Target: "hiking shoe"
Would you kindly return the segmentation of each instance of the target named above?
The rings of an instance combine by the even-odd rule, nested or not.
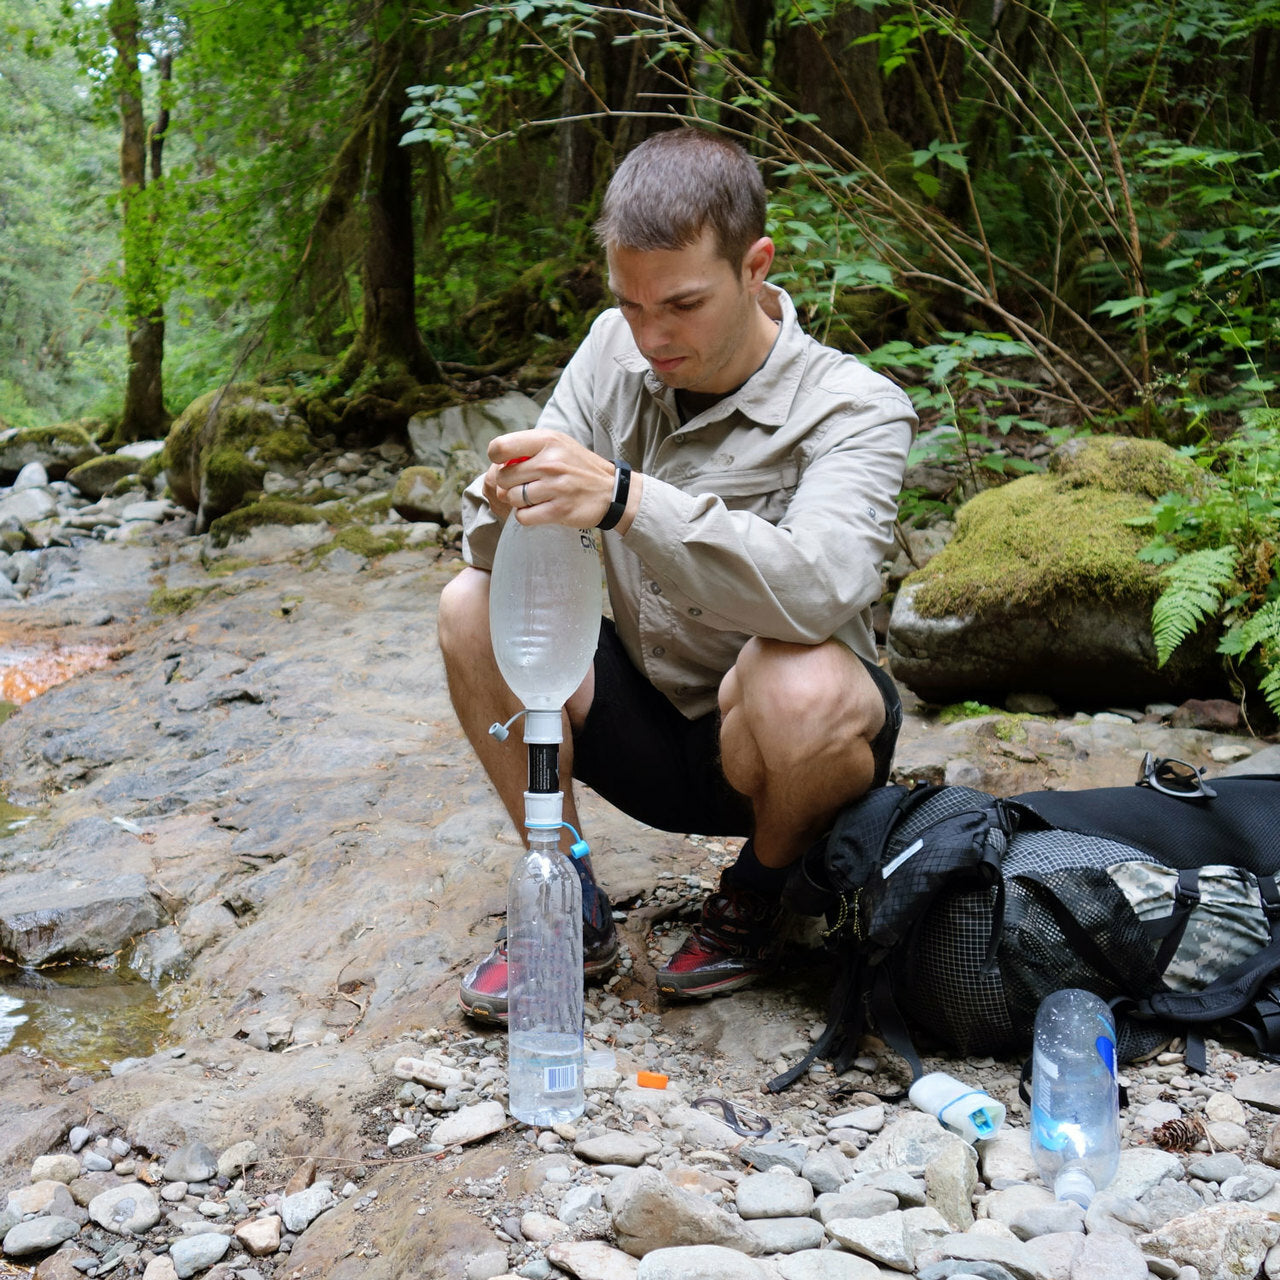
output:
[[[749,890],[732,885],[723,873],[718,891],[704,901],[700,919],[687,939],[657,975],[658,992],[675,997],[710,996],[744,987],[775,968],[781,944],[779,926],[783,912],[775,903]]]
[[[500,932],[495,947],[460,981],[459,1002],[466,1013],[477,1020],[506,1022],[508,1017],[508,963],[505,925]],[[590,978],[606,972],[613,967],[618,955],[619,943],[609,903],[603,892],[593,886],[589,914],[584,909],[583,932],[583,978]]]

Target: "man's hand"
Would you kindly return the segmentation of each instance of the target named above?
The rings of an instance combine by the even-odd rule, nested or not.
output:
[[[577,528],[593,528],[603,518],[612,500],[616,468],[612,461],[592,452],[565,434],[547,429],[535,429],[507,434],[492,440],[487,451],[491,464],[484,477],[483,491],[487,502],[501,520],[513,511],[519,523],[530,525],[555,523]],[[639,495],[638,476],[633,475],[631,493],[619,532],[629,527]]]

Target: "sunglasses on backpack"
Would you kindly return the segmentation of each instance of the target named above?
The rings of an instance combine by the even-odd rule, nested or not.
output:
[[[1149,750],[1143,757],[1140,777],[1135,785],[1149,787],[1164,794],[1180,798],[1214,798],[1217,793],[1204,779],[1205,770],[1176,759],[1155,757]]]

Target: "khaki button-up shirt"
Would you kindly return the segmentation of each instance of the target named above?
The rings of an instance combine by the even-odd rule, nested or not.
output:
[[[766,285],[760,305],[782,325],[768,360],[742,387],[681,425],[673,393],[650,371],[618,310],[603,312],[567,367],[537,424],[566,432],[600,455],[622,459],[644,475],[641,504],[625,537],[612,530],[601,535],[610,605],[621,642],[637,668],[689,719],[714,709],[719,683],[750,636],[813,644],[835,636],[861,657],[876,660],[870,612],[881,591],[880,567],[891,545],[897,498],[917,417],[906,394],[886,378],[802,333],[788,295]],[[463,503],[464,557],[470,565],[491,569],[500,526],[481,496],[481,477],[468,488]]]

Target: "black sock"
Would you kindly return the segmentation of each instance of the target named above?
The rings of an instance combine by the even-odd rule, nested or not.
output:
[[[733,886],[749,890],[759,895],[776,899],[780,894],[792,870],[790,866],[778,868],[764,866],[757,859],[752,841],[748,840],[743,847],[736,862],[724,872],[724,878]]]

